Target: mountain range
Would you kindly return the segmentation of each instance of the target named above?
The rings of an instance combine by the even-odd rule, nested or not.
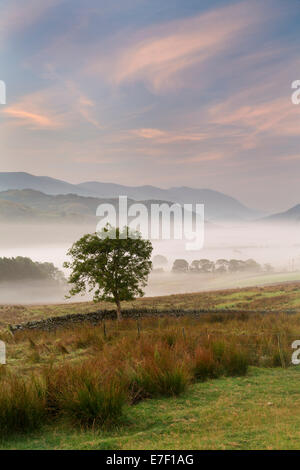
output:
[[[109,204],[115,207],[116,215],[119,213],[119,202],[117,198],[99,198],[80,196],[75,194],[57,195],[48,195],[42,192],[30,189],[22,190],[9,190],[0,192],[0,221],[5,222],[27,222],[32,223],[37,222],[74,223],[82,225],[91,224],[95,225],[101,219],[96,216],[97,207],[101,204]],[[152,204],[166,204],[170,206],[174,203],[166,201],[147,200],[145,201],[140,201],[148,210],[148,214],[151,214],[151,208]],[[128,210],[132,204],[137,203],[132,199],[127,198],[127,202]],[[133,216],[128,216],[128,222],[136,218]],[[211,222],[206,221],[206,225],[213,226]],[[173,226],[173,221],[170,225]]]
[[[32,189],[26,189],[22,190],[9,190],[0,192],[0,220],[13,221],[27,221],[32,222],[36,221],[71,222],[82,223],[95,222],[97,207],[101,204],[112,204],[116,209],[116,213],[118,213],[118,199],[114,198],[97,198],[84,196],[80,196],[75,194],[55,195],[51,195]],[[141,201],[149,210],[151,203],[158,201],[146,200],[148,201]],[[129,207],[136,201],[129,199],[127,201]],[[159,201],[160,204],[165,201]]]
[[[72,214],[80,214],[88,217],[95,214],[95,209],[101,202],[116,198],[120,195],[126,195],[130,200],[147,202],[148,204],[152,201],[164,201],[182,204],[205,204],[205,220],[216,221],[244,221],[257,219],[262,215],[259,211],[248,208],[236,199],[225,194],[211,189],[197,189],[184,186],[165,189],[153,186],[128,186],[111,183],[91,182],[86,182],[78,184],[73,184],[57,179],[45,176],[37,176],[23,172],[0,172],[0,196],[1,202],[0,213],[8,213],[12,210],[21,216],[41,217],[47,213],[49,217],[59,214],[68,218]],[[48,196],[57,196],[54,199]]]
[[[280,213],[267,216],[242,204],[238,200],[220,192],[208,189],[196,189],[183,186],[164,189],[153,186],[127,186],[111,183],[89,182],[74,184],[45,176],[37,176],[22,172],[0,172],[0,221],[32,221],[37,220],[71,222],[94,222],[96,210],[100,203],[109,203],[117,207],[119,195],[126,195],[128,199],[128,206],[137,201],[141,202],[149,208],[152,203],[166,203],[192,204],[203,203],[205,207],[205,219],[212,222],[235,221],[255,221],[279,223],[300,223],[300,204]]]
[[[300,204],[297,204],[297,205],[293,207],[286,211],[279,213],[271,215],[262,219],[263,222],[284,223],[299,223],[300,221]]]

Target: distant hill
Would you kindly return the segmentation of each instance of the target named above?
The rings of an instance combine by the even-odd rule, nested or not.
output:
[[[36,211],[25,205],[7,200],[0,200],[0,221],[14,221],[25,220],[25,219],[29,220],[36,218]]]
[[[32,189],[43,192],[49,194],[57,194],[78,193],[75,186],[69,183],[56,179],[45,176],[35,176],[28,173],[22,172],[0,172],[0,191],[5,191],[11,189]]]
[[[43,192],[30,189],[22,190],[11,190],[0,192],[0,220],[32,222],[37,221],[52,222],[76,222],[85,223],[91,222],[95,223],[96,219],[96,209],[100,203],[110,203],[117,206],[117,199],[104,199],[80,196],[75,194],[55,195],[44,194]]]
[[[278,222],[282,223],[286,222],[291,223],[300,223],[300,204],[299,204],[284,212],[279,213],[260,219],[260,221],[267,222]]]
[[[116,213],[118,213],[118,204],[119,202],[117,198],[100,198],[79,196],[75,194],[57,195],[47,195],[42,192],[30,189],[22,190],[11,190],[0,192],[0,221],[25,221],[32,222],[36,221],[55,222],[80,222],[81,224],[91,222],[96,223],[96,213],[97,207],[101,204],[112,204],[116,209]],[[146,201],[141,201],[148,209],[150,214],[150,207],[152,203],[166,203],[170,205],[173,203],[165,201],[148,200]],[[128,199],[128,208],[132,204],[136,202],[132,199]]]
[[[206,216],[207,220],[251,220],[258,216],[258,211],[252,210],[242,204],[237,200],[220,192],[208,189],[195,189],[187,187],[175,187],[168,189],[163,189],[151,186],[130,187],[112,184],[92,182],[88,182],[77,185],[84,190],[96,194],[102,197],[116,197],[119,195],[126,195],[134,200],[149,199],[156,199],[175,202],[182,204],[189,204],[204,203]]]
[[[31,189],[45,193],[45,195],[74,195],[97,198],[116,198],[120,195],[125,195],[131,199],[140,201],[153,200],[176,202],[182,204],[188,203],[192,204],[201,203],[205,204],[205,214],[207,220],[218,221],[233,221],[252,220],[262,215],[257,211],[250,209],[235,199],[220,192],[208,189],[197,189],[186,187],[175,187],[168,189],[164,189],[152,186],[138,186],[134,187],[115,184],[111,183],[91,182],[82,183],[77,185],[68,183],[64,181],[44,176],[36,176],[26,173],[0,173],[0,191]]]

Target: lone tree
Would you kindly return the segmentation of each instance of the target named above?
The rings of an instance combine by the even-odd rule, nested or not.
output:
[[[144,295],[143,289],[146,285],[148,276],[152,268],[151,256],[153,248],[151,242],[142,238],[140,232],[133,232],[127,226],[122,230],[107,225],[100,233],[87,234],[74,243],[67,254],[71,257],[72,261],[64,263],[64,267],[71,269],[71,274],[68,280],[74,286],[70,289],[69,296],[81,293],[94,291],[94,302],[102,300],[112,302],[116,304],[118,321],[122,318],[121,309],[121,301],[128,301]]]

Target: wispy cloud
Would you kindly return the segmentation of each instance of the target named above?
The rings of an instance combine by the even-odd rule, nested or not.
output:
[[[103,0],[0,0],[0,26],[1,60],[3,55],[3,79],[7,81],[8,104],[0,108],[0,118],[5,127],[0,144],[7,170],[23,168],[32,172],[48,173],[69,179],[72,167],[72,178],[79,180],[95,178],[129,184],[139,181],[166,186],[178,184],[213,187],[239,196],[245,194],[259,205],[259,189],[264,195],[265,179],[274,176],[274,183],[270,189],[270,201],[282,198],[275,186],[294,179],[299,172],[299,107],[291,104],[291,82],[299,78],[300,62],[298,56],[300,37],[297,25],[300,15],[296,0],[285,2],[278,0],[241,0],[205,2],[175,2],[171,0],[116,0],[110,3]],[[298,190],[298,182],[294,183],[294,195]],[[253,186],[257,190],[252,197]]]
[[[263,21],[265,14],[262,4],[255,0],[250,3],[245,2],[220,8],[191,18],[178,20],[141,30],[125,41],[125,45],[117,44],[114,52],[109,59],[101,57],[93,57],[89,66],[89,72],[103,74],[104,70],[112,82],[118,85],[132,82],[141,81],[149,85],[156,92],[175,88],[184,84],[181,73],[196,65],[198,66],[208,60],[215,58],[233,45],[237,41],[244,38],[249,30],[254,31]]]
[[[30,129],[35,130],[42,128],[45,129],[53,129],[63,127],[65,119],[62,112],[57,109],[57,92],[53,89],[46,89],[25,95],[17,101],[11,105],[1,109],[1,113],[3,116],[8,118],[8,124],[11,126],[23,126]]]
[[[103,129],[103,125],[101,125],[96,117],[94,112],[96,108],[94,101],[87,97],[73,84],[69,85],[69,87],[73,92],[75,96],[75,103],[74,107],[75,107],[74,111],[78,111],[85,121],[90,124],[94,127],[98,129]]]
[[[50,128],[57,127],[55,122],[49,117],[36,113],[30,112],[17,106],[12,106],[7,108],[3,111],[6,115],[10,117],[15,118],[20,121],[21,124],[26,125],[32,126],[38,128]]]
[[[204,133],[200,133],[190,132],[185,130],[179,131],[164,131],[159,129],[145,128],[135,129],[129,132],[133,135],[140,138],[149,140],[154,142],[163,144],[167,144],[180,141],[192,141],[197,142],[205,140],[208,136]]]
[[[1,114],[8,119],[8,125],[23,126],[33,130],[37,130],[41,128],[50,130],[62,128],[71,128],[78,125],[81,122],[85,122],[97,129],[103,129],[94,115],[93,111],[95,104],[92,100],[82,93],[78,87],[71,81],[66,81],[58,85],[31,93],[24,96],[16,102],[11,105],[1,109]]]
[[[297,107],[291,104],[290,97],[287,92],[284,96],[273,99],[265,99],[261,101],[261,97],[253,95],[251,99],[245,100],[244,104],[240,104],[240,95],[234,95],[227,101],[211,107],[208,112],[209,122],[212,124],[221,126],[223,133],[232,132],[234,128],[239,133],[241,148],[248,149],[260,147],[267,137],[272,138],[289,137],[298,136],[300,127],[299,120],[299,113]],[[244,98],[246,98],[246,92]]]

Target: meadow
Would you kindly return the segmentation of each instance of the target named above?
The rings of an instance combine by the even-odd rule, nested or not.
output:
[[[152,308],[164,310],[175,309],[204,309],[219,310],[230,309],[255,310],[260,311],[265,310],[284,311],[292,309],[300,309],[300,286],[299,281],[291,281],[293,282],[280,283],[280,282],[265,286],[258,286],[191,293],[139,298],[132,302],[123,302],[123,308],[131,308],[136,309],[143,308]],[[114,309],[113,305],[105,302],[96,303],[90,302],[80,302],[42,305],[38,304],[30,305],[17,303],[17,291],[16,294],[16,304],[0,305],[0,330],[6,328],[8,324],[15,324],[23,322],[45,319],[49,317],[69,314],[74,313],[85,313],[101,309]]]
[[[48,332],[38,331],[23,331],[11,334],[7,324],[69,313],[82,313],[108,307],[108,305],[87,303],[43,306],[1,306],[1,338],[7,344],[7,365],[0,367],[0,439],[2,448],[77,448],[138,449],[258,448],[299,448],[298,430],[300,412],[299,367],[291,365],[292,342],[300,337],[299,283],[289,283],[264,287],[140,299],[123,306],[137,308],[160,308],[162,316],[138,319],[108,320],[97,325],[83,324]],[[163,310],[173,309],[209,309],[215,312],[195,317],[189,315],[179,318],[163,315]]]

